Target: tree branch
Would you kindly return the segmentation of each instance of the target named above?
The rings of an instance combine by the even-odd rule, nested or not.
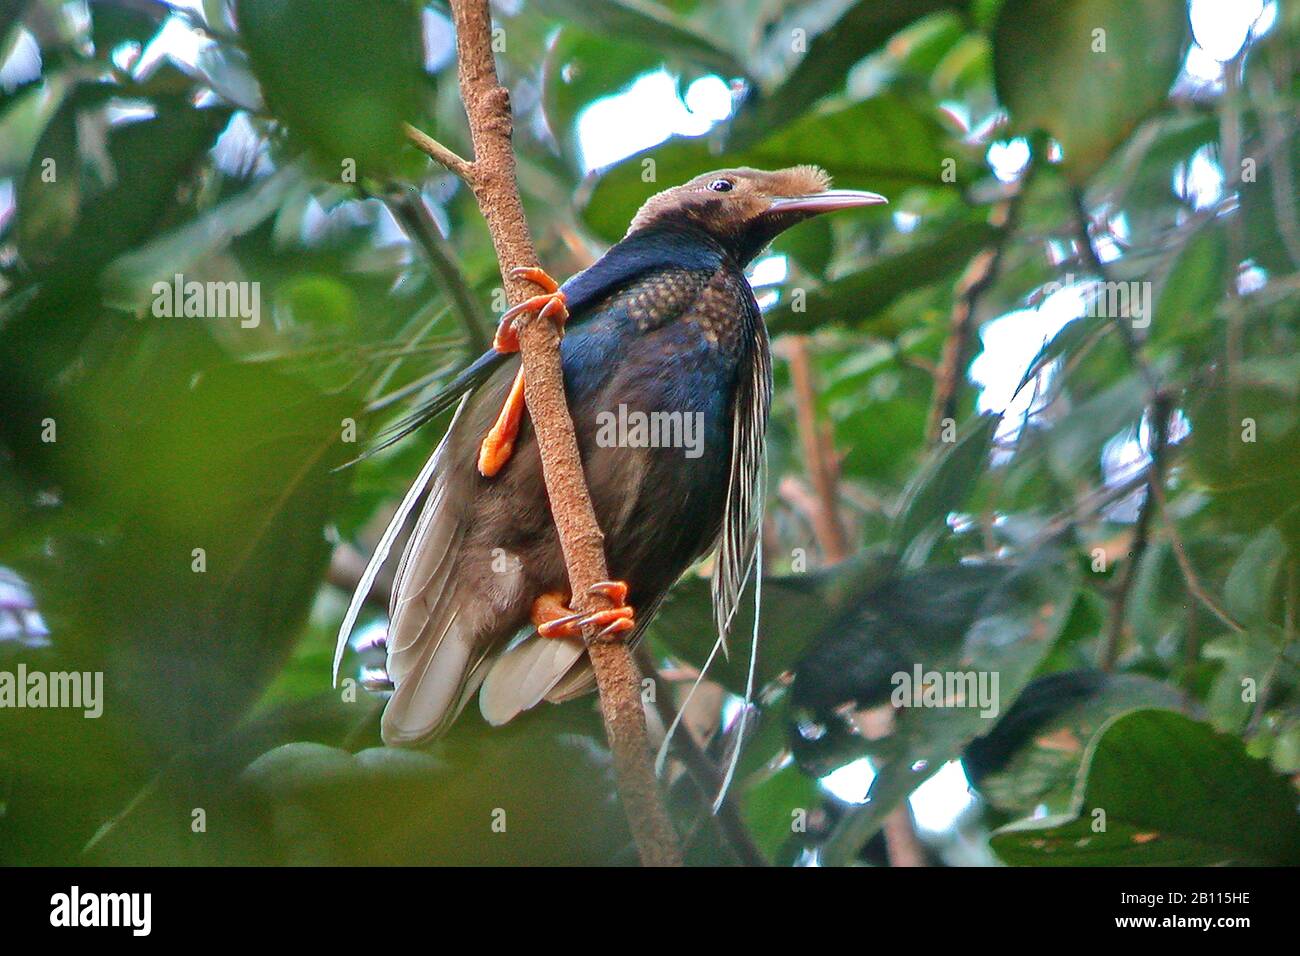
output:
[[[838,463],[827,424],[817,420],[816,393],[806,336],[794,335],[784,340],[782,344],[789,368],[795,398],[797,427],[810,482],[815,493],[810,519],[823,556],[828,563],[838,563],[850,554],[847,534],[838,505]]]
[[[511,275],[512,268],[537,265],[537,256],[527,225],[516,181],[509,93],[498,81],[492,49],[491,22],[487,0],[452,0],[451,9],[456,35],[459,82],[469,121],[475,160],[468,162],[412,128],[407,134],[421,149],[467,181],[486,220],[504,280],[508,300],[515,305],[534,291],[534,284]],[[523,322],[520,335],[526,402],[538,439],[544,479],[569,578],[575,611],[595,611],[609,606],[605,598],[588,594],[593,585],[608,578],[603,541],[585,480],[572,420],[567,408],[557,330],[552,322]],[[613,755],[619,791],[644,866],[682,865],[678,840],[662,801],[654,773],[641,698],[640,679],[629,648],[622,640],[604,641],[587,634],[588,651],[597,679],[601,708]]]
[[[958,396],[976,325],[975,321],[979,300],[986,290],[992,286],[999,272],[1007,241],[1014,232],[1019,197],[1025,188],[1023,183],[1019,193],[995,206],[989,217],[998,230],[991,244],[973,257],[958,282],[950,322],[950,328],[935,374],[935,385],[927,426],[927,434],[932,441],[938,441],[944,420],[956,417]]]

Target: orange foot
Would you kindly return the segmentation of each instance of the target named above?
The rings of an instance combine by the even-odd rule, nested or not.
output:
[[[542,269],[535,267],[522,267],[511,270],[512,276],[531,281],[547,291],[521,302],[504,313],[493,340],[493,348],[500,353],[511,353],[519,350],[517,319],[527,312],[536,312],[539,318],[552,320],[561,331],[568,317],[564,293],[559,289],[559,285]],[[478,465],[480,473],[485,477],[493,477],[507,463],[512,453],[524,410],[524,381],[522,366],[515,378],[503,409],[481,444]]]
[[[575,613],[567,605],[561,592],[548,592],[535,600],[532,610],[532,620],[540,636],[547,638],[581,638],[583,630],[588,627],[601,627],[596,638],[606,638],[635,629],[634,609],[624,603],[628,590],[627,583],[619,581],[605,581],[594,585],[587,593],[604,595],[616,606],[610,609],[588,613]]]

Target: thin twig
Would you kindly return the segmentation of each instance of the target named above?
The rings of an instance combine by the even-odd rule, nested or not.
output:
[[[474,174],[473,164],[420,130],[409,124],[404,124],[404,130],[407,138],[414,146],[464,180],[470,182]]]
[[[1189,592],[1218,619],[1236,633],[1243,633],[1245,629],[1212,597],[1201,581],[1191,562],[1181,535],[1172,514],[1162,485],[1154,485],[1154,490],[1157,502],[1165,519],[1164,528],[1169,537],[1175,560],[1179,567]]]
[[[848,538],[838,505],[838,464],[827,425],[817,419],[816,392],[806,336],[794,335],[780,343],[789,367],[795,401],[798,432],[810,481],[816,496],[811,502],[810,517],[821,550],[827,561],[832,563],[843,559],[849,552]]]
[[[519,196],[512,143],[512,121],[508,91],[499,84],[492,50],[490,13],[487,0],[452,0],[451,9],[456,35],[459,82],[469,121],[474,157],[472,164],[414,130],[407,130],[413,143],[467,180],[486,220],[511,304],[517,304],[538,287],[511,274],[512,268],[537,265],[537,257]],[[589,590],[608,576],[600,531],[585,479],[573,426],[566,402],[557,328],[550,322],[531,321],[524,324],[519,334],[527,407],[537,435],[544,480],[565,561],[575,611],[593,611],[608,607],[608,600]],[[680,866],[682,861],[678,839],[661,798],[653,768],[638,675],[629,647],[620,640],[598,640],[587,634],[589,655],[597,681],[601,708],[613,756],[619,790],[642,863],[648,866]]]
[[[1142,503],[1134,526],[1133,537],[1118,587],[1112,599],[1108,629],[1099,652],[1099,668],[1108,672],[1114,669],[1121,648],[1127,608],[1139,568],[1150,541],[1150,528],[1164,478],[1165,456],[1172,402],[1162,393],[1156,396],[1149,411],[1151,439],[1151,464],[1147,471],[1147,493]]]
[[[424,252],[445,293],[452,302],[466,332],[472,352],[477,355],[485,351],[490,343],[486,316],[445,237],[418,192],[412,189],[403,188],[391,191],[386,200],[387,205],[412,240],[416,242]]]
[[[997,230],[991,244],[973,257],[958,281],[947,335],[939,362],[934,372],[935,386],[927,426],[927,434],[932,441],[938,441],[945,419],[955,419],[959,392],[974,336],[978,303],[984,292],[992,286],[999,272],[1009,238],[1015,232],[1018,206],[1030,173],[1026,173],[1026,177],[1015,196],[996,205],[989,216]]]

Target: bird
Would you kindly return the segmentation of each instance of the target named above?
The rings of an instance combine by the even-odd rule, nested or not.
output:
[[[381,736],[388,746],[417,746],[444,734],[477,692],[482,717],[498,726],[546,700],[557,704],[590,691],[596,684],[581,632],[595,626],[605,638],[637,642],[673,583],[701,558],[714,553],[712,596],[719,641],[723,643],[753,561],[761,511],[760,478],[772,388],[769,338],[745,269],[783,230],[818,214],[887,202],[875,192],[831,189],[828,174],[814,165],[769,171],[743,167],[708,172],[647,198],[622,238],[592,265],[559,285],[538,266],[515,271],[544,290],[504,313],[491,349],[384,434],[375,447],[385,447],[455,406],[450,425],[397,509],[360,580],[339,631],[334,662],[335,681],[353,626],[375,578],[423,499],[395,573],[386,643],[386,669],[393,688],[381,720]],[[518,324],[530,317],[551,319],[562,327],[561,355],[565,391],[612,579],[595,586],[614,606],[587,616],[571,612],[565,564],[549,508],[535,433],[527,417],[518,347]]]

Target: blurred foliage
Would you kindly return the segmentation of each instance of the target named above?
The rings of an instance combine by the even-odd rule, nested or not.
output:
[[[497,7],[499,67],[514,96],[521,187],[543,263],[562,276],[591,264],[650,193],[720,165],[819,163],[843,186],[887,193],[890,206],[803,225],[777,239],[759,293],[776,341],[803,334],[817,387],[802,399],[777,361],[756,698],[733,790],[756,846],[775,863],[871,863],[883,819],[956,760],[979,795],[958,821],[966,856],[940,834],[922,833],[934,860],[1015,864],[1296,863],[1300,727],[1297,549],[1300,545],[1300,235],[1296,119],[1300,3],[1270,2],[1239,51],[1217,65],[1198,47],[1183,0],[636,0],[526,0]],[[402,142],[404,121],[469,154],[445,4],[212,0],[178,9],[156,2],[20,0],[0,9],[0,670],[102,672],[105,712],[0,707],[0,863],[634,863],[592,698],[541,708],[503,729],[486,728],[473,709],[428,753],[391,752],[378,745],[379,698],[358,679],[376,655],[357,647],[340,690],[329,689],[331,645],[356,567],[445,424],[342,471],[366,440],[473,358],[468,347],[500,281],[487,234],[469,191]],[[730,115],[699,135],[676,135],[591,171],[585,110],[663,70],[686,109],[698,80],[731,90]],[[692,573],[667,600],[649,640],[679,705],[714,642],[706,581]],[[692,711],[717,762],[734,748],[754,610],[746,608]],[[835,501],[856,553],[836,564],[823,552],[795,405],[810,399],[834,449]],[[893,706],[896,677],[916,669],[998,676],[995,714],[950,698],[935,708]],[[695,864],[735,860],[703,791],[670,759],[670,804]],[[857,804],[827,775],[849,766],[872,771]],[[185,309],[187,281],[234,296]],[[413,192],[430,214],[418,235],[398,207]],[[378,601],[362,625],[383,627]]]

